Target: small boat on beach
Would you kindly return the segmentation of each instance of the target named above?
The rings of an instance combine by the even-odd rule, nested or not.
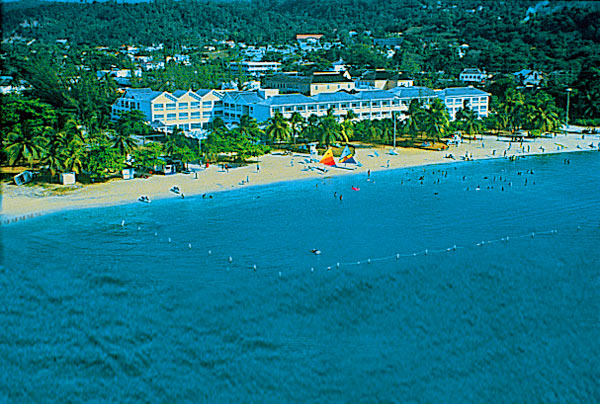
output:
[[[144,195],[138,198],[138,201],[144,203],[151,203],[151,201],[148,196]]]
[[[170,192],[171,192],[175,194],[180,194],[181,192],[181,191],[178,186],[173,186],[172,188],[171,186]]]

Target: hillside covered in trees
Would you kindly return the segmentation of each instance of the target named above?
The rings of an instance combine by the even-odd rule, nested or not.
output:
[[[480,66],[490,71],[513,72],[530,66],[544,71],[571,70],[578,74],[583,66],[598,65],[600,60],[600,4],[593,2],[556,2],[510,1],[488,2],[475,1],[393,0],[386,2],[367,0],[274,0],[221,2],[156,0],[152,2],[129,4],[111,2],[53,3],[3,3],[3,39],[16,36],[35,39],[44,43],[53,43],[58,39],[67,39],[71,45],[114,46],[125,44],[152,44],[163,43],[167,46],[200,45],[215,39],[229,39],[250,44],[282,44],[292,42],[296,33],[323,33],[329,39],[338,38],[344,43],[349,41],[349,31],[356,31],[359,37],[365,33],[378,37],[401,35],[403,39],[402,50],[392,60],[399,64],[405,59],[412,59],[425,70],[435,71],[452,66]],[[468,44],[470,51],[460,60],[453,49],[461,44]]]

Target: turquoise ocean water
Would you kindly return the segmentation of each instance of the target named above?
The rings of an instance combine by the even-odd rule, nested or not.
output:
[[[516,162],[488,161],[371,173],[371,182],[364,174],[269,185],[213,194],[213,198],[190,197],[52,214],[1,228],[3,265],[0,269],[0,402],[79,402],[350,403],[512,402],[545,403],[591,403],[600,401],[600,152],[522,158]]]

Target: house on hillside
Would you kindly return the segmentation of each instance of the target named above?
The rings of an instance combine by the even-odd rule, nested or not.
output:
[[[367,89],[369,88],[386,90],[398,87],[409,87],[414,85],[414,80],[406,75],[399,73],[388,71],[384,69],[377,69],[373,71],[366,71],[356,82],[356,87]]]
[[[334,92],[342,90],[351,91],[355,89],[355,84],[348,72],[316,72],[309,76],[282,74],[275,75],[265,78],[265,87],[277,89],[284,93],[296,92],[311,96],[321,93],[328,92]]]
[[[462,71],[459,76],[459,80],[466,83],[484,83],[487,77],[486,72],[476,68],[467,68]]]
[[[520,71],[513,74],[520,83],[525,86],[532,86],[536,87],[541,85],[544,80],[544,75],[542,72],[531,70],[525,69]]]
[[[244,74],[248,76],[262,76],[268,73],[277,72],[280,70],[281,63],[277,62],[261,61],[244,61],[240,62],[232,62],[229,67],[230,72],[234,74]]]

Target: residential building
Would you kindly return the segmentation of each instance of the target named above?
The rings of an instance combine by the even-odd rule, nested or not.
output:
[[[520,71],[513,74],[520,83],[525,86],[540,86],[544,79],[544,75],[542,72],[525,69]]]
[[[486,72],[475,68],[467,68],[462,71],[459,76],[459,80],[469,84],[469,82],[476,83],[480,83],[484,82],[487,77]]]
[[[442,100],[448,109],[451,120],[454,120],[458,110],[468,108],[477,113],[478,119],[487,116],[489,112],[489,102],[490,94],[470,86],[468,87],[447,88],[442,90],[435,90],[436,96]]]
[[[209,89],[193,91],[178,90],[172,93],[156,91],[146,88],[140,89],[129,89],[112,105],[111,119],[116,120],[125,112],[133,110],[138,110],[143,112],[147,122],[152,125],[154,129],[165,132],[173,131],[177,126],[189,135],[207,129],[209,124],[217,117],[223,114],[222,94],[214,90]]]
[[[265,79],[265,87],[278,89],[283,93],[296,92],[312,96],[320,93],[329,92],[334,92],[342,90],[351,91],[355,89],[355,83],[347,72],[316,72],[309,76],[304,76],[292,74],[280,74],[269,77]]]
[[[384,69],[377,69],[373,71],[366,71],[356,82],[357,88],[367,88],[387,90],[397,87],[409,87],[414,85],[413,79],[403,74],[388,71]]]
[[[232,62],[229,67],[231,72],[235,74],[238,73],[242,73],[249,76],[262,76],[267,73],[278,72],[280,69],[281,63],[277,62],[272,62],[264,61],[266,62],[254,61],[244,61],[240,62]]]

